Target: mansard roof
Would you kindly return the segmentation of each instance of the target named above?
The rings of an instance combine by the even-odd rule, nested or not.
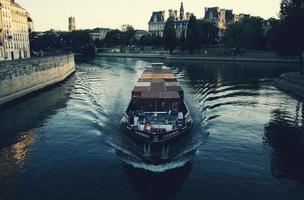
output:
[[[234,17],[233,10],[225,10],[225,18],[226,22],[228,22],[233,21]]]
[[[165,21],[163,14],[163,12],[161,11],[157,11],[159,12],[153,12],[149,22],[154,22],[154,20],[155,16],[157,20],[155,21],[157,22],[161,22]]]
[[[219,7],[209,7],[205,9],[205,19],[208,19],[210,15],[211,12],[214,19],[215,18],[219,18]]]
[[[27,20],[29,22],[33,22],[32,18],[30,17],[28,17]]]

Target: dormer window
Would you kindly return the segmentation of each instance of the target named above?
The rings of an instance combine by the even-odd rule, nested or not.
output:
[[[209,19],[213,19],[213,12],[210,12],[209,15]]]
[[[157,16],[155,14],[154,18],[154,22],[157,22]]]

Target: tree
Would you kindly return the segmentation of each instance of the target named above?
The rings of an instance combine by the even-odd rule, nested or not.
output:
[[[304,71],[303,66],[304,41],[304,0],[282,0],[281,4],[280,17],[280,23],[273,27],[272,34],[272,42],[273,46],[277,52],[281,55],[292,56],[298,56],[300,63],[300,72],[302,75]]]
[[[242,24],[240,23],[234,23],[230,25],[229,25],[223,36],[222,40],[225,46],[228,47],[240,48],[244,46],[243,44],[242,29]]]
[[[92,40],[88,31],[80,31],[66,32],[62,32],[48,31],[41,35],[35,32],[31,33],[30,38],[31,50],[36,52],[41,51],[49,51],[47,52],[62,50],[75,51],[79,52],[86,51],[92,51],[94,44],[93,40]]]
[[[189,20],[187,31],[186,44],[187,42],[187,49],[191,52],[192,52],[200,48],[200,34],[199,25],[195,16],[192,15]]]
[[[154,46],[156,47],[163,46],[163,38],[158,36],[152,35],[148,34],[150,35],[145,35],[140,38],[139,43],[140,46]]]
[[[179,39],[179,43],[182,51],[185,51],[187,49],[186,36],[185,37],[186,33],[185,31],[182,31],[181,35]]]
[[[103,41],[104,40],[96,39],[94,41],[95,46],[99,48],[102,47],[103,47],[104,44]]]
[[[117,30],[113,30],[109,32],[106,35],[106,36],[103,41],[105,46],[108,47],[115,47],[119,45],[120,44],[121,36],[121,31]]]
[[[219,31],[218,27],[216,27],[214,23],[207,22],[203,20],[199,20],[198,23],[199,23],[200,35],[200,39],[201,45],[213,45],[217,43],[219,38]]]
[[[224,45],[228,47],[240,48],[255,49],[263,49],[265,46],[265,42],[263,26],[263,19],[258,17],[247,17],[249,18],[245,18],[238,22],[232,24],[228,26],[228,27],[224,34],[223,41]]]
[[[271,18],[269,19],[268,20],[268,24],[269,22],[270,29],[267,29],[265,35],[265,48],[268,50],[275,50],[273,44],[273,40],[277,35],[274,34],[274,31],[280,22],[280,20],[279,19]]]
[[[170,51],[170,54],[176,48],[177,44],[177,40],[175,27],[174,20],[171,18],[169,18],[166,23],[165,25],[164,34],[164,45],[165,49]]]
[[[40,51],[51,51],[61,49],[64,47],[64,43],[63,36],[50,31],[51,32],[46,32],[45,34],[41,35],[35,32],[32,32],[30,35],[30,43],[31,51],[37,52]]]
[[[121,34],[120,43],[122,46],[126,46],[135,44],[136,42],[135,34],[136,32],[134,28],[132,27],[134,26],[128,25],[123,25]]]
[[[127,46],[136,44],[135,31],[133,27],[129,25],[125,25],[122,27],[122,31],[118,30],[113,30],[107,33],[106,37],[104,38],[103,43],[106,47],[112,47],[123,46]]]
[[[66,46],[75,49],[88,48],[94,46],[94,42],[91,37],[89,33],[89,31],[83,30],[78,30],[70,32],[64,34],[63,36],[65,43]]]

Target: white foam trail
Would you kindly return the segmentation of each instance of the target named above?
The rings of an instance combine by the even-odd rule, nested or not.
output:
[[[108,141],[104,141],[113,148],[113,153],[116,153],[116,151],[119,151],[124,154],[128,156],[129,157],[131,157],[135,159],[139,160],[141,159],[137,156],[133,154],[133,153],[126,149],[122,147],[112,143]]]
[[[121,158],[125,163],[130,165],[134,167],[134,168],[141,169],[152,172],[159,173],[164,173],[164,172],[178,168],[180,168],[184,166],[192,160],[192,158],[190,158],[182,160],[171,162],[159,165],[148,164],[146,163],[141,162],[137,162],[130,160],[126,160],[128,159]]]

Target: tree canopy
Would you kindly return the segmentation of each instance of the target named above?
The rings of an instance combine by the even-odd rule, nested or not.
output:
[[[45,33],[41,35],[38,33],[34,32],[30,34],[30,40],[31,50],[36,52],[41,51],[49,51],[64,50],[68,50],[81,51],[85,49],[93,48],[94,44],[93,41],[90,36],[88,31],[84,31],[62,32],[56,32],[50,31]]]
[[[216,27],[214,23],[203,21],[205,20],[200,20],[198,21],[199,25],[200,33],[199,35],[200,39],[200,44],[204,46],[213,45],[217,44],[219,39],[219,31],[218,27]]]
[[[223,39],[224,46],[237,48],[258,49],[263,49],[265,46],[265,42],[263,26],[263,19],[258,17],[249,17],[241,20],[228,26],[228,27],[224,34]]]
[[[191,52],[192,52],[200,48],[200,31],[199,24],[195,16],[192,15],[189,20],[187,31],[186,42],[187,49]]]
[[[140,46],[157,46],[155,47],[163,46],[163,38],[159,36],[152,35],[148,34],[150,35],[145,35],[140,38],[139,43]]]
[[[108,32],[102,43],[103,43],[103,45],[107,47],[126,46],[133,45],[137,43],[135,36],[135,30],[132,26],[128,25],[124,25],[121,31],[117,29],[112,31]]]
[[[176,48],[177,44],[177,40],[175,27],[174,20],[171,18],[169,18],[166,23],[165,25],[164,34],[164,47],[165,49],[170,51],[170,53]]]
[[[280,17],[280,22],[273,27],[272,34],[272,43],[276,51],[281,55],[294,56],[298,56],[300,61],[300,71],[303,75],[303,64],[304,42],[304,0],[282,0],[281,4]]]

